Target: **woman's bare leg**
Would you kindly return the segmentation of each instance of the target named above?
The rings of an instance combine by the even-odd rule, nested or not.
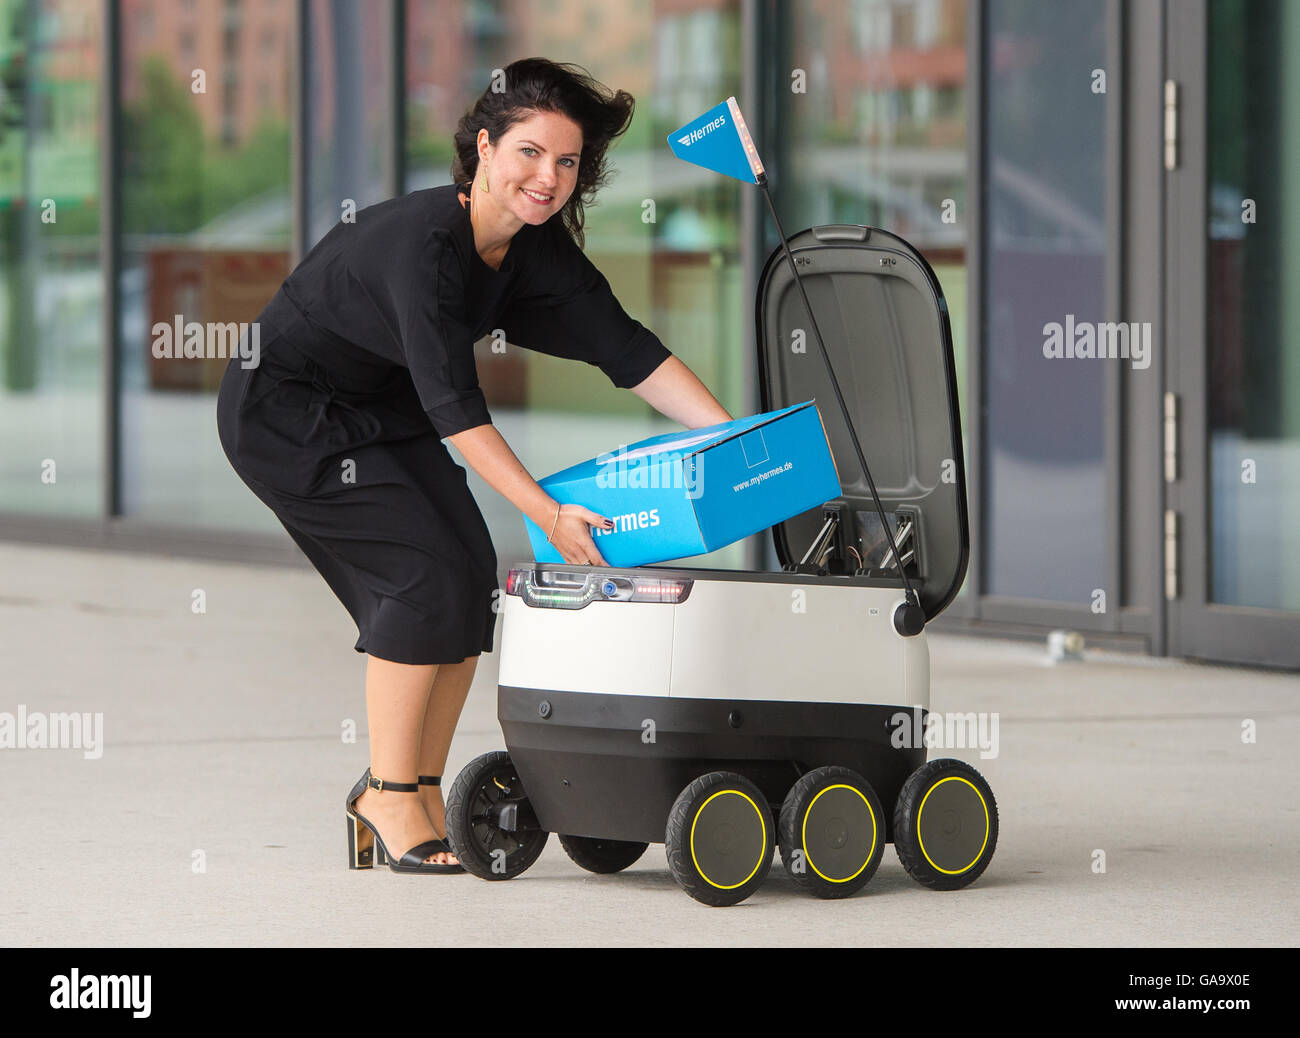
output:
[[[473,679],[478,659],[476,654],[457,664],[438,664],[424,719],[418,762],[420,775],[442,775],[455,729]],[[420,788],[420,798],[436,831],[445,833],[445,808],[441,788],[427,785]],[[433,860],[448,863],[459,862],[455,855],[435,855]]]
[[[422,728],[439,665],[409,665],[386,660],[367,654],[366,695],[371,773],[384,781],[416,783]],[[407,792],[380,791],[370,788],[357,799],[356,810],[378,827],[391,856],[397,859],[412,848],[437,836],[418,794]]]

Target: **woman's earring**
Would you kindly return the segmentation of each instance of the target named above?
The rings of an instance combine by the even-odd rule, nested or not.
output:
[[[487,180],[486,169],[484,171],[484,176],[482,186],[483,191],[486,193],[490,193],[490,191]]]

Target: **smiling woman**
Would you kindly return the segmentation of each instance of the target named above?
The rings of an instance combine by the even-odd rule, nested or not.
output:
[[[599,367],[615,387],[634,390],[664,414],[695,429],[732,417],[652,332],[624,312],[605,277],[582,252],[583,202],[603,180],[606,150],[628,125],[634,100],[623,91],[612,95],[582,72],[535,57],[506,67],[506,90],[488,89],[459,123],[452,185],[416,191],[367,207],[331,229],[302,260],[263,310],[263,363],[252,370],[230,363],[217,400],[221,444],[236,472],[281,521],[358,625],[355,651],[367,654],[366,687],[371,766],[346,799],[349,865],[358,869],[388,862],[397,872],[461,872],[442,836],[444,810],[438,782],[479,654],[493,650],[498,561],[487,525],[443,439],[449,439],[484,480],[543,529],[568,564],[605,564],[590,531],[609,521],[577,503],[560,505],[532,478],[493,424],[477,376],[473,343],[499,326],[512,344]]]
[[[487,91],[461,119],[454,136],[456,156],[451,170],[455,182],[473,181],[481,170],[480,187],[492,193],[518,218],[519,223],[540,223],[557,214],[580,248],[584,246],[584,206],[607,181],[606,154],[612,143],[628,129],[635,107],[635,99],[624,90],[611,93],[577,66],[556,63],[540,58],[528,58],[509,65],[510,89],[501,92]],[[502,238],[510,227],[508,223],[492,230]]]
[[[494,146],[487,128],[481,128],[474,143],[481,156],[479,166],[483,171],[480,183],[483,194],[490,194],[489,174],[497,181],[497,206],[476,205],[472,189],[469,196],[477,251],[488,265],[498,270],[515,235],[523,224],[537,224],[546,221],[567,202],[577,182],[578,159],[582,144],[582,128],[562,113],[540,112],[510,128]],[[547,155],[565,145],[575,149],[550,160]],[[555,147],[550,149],[534,141],[534,137],[549,141]]]

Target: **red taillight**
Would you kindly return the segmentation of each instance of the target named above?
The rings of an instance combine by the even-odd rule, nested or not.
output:
[[[652,581],[641,578],[635,578],[633,582],[633,592],[629,601],[677,602],[681,600],[689,586],[689,580],[656,580]]]

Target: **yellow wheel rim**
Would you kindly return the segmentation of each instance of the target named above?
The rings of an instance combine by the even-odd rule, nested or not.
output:
[[[845,784],[836,784],[819,791],[805,810],[801,832],[802,849],[809,864],[817,875],[828,882],[837,883],[849,882],[858,876],[866,867],[874,855],[878,833],[875,813],[866,797],[855,787]],[[813,860],[807,845],[807,821],[818,799],[825,793],[835,789],[847,789],[858,795],[862,800],[872,821],[872,839],[867,855],[861,866],[850,876],[843,879],[835,879],[822,873]]]
[[[741,886],[752,878],[762,864],[767,844],[766,823],[762,813],[755,802],[746,794],[739,790],[731,789],[723,789],[712,794],[697,810],[693,819],[689,839],[692,860],[699,875],[714,888],[726,890],[733,889]],[[760,852],[753,868],[745,878],[734,884],[725,885],[714,882],[702,869],[695,852],[695,839],[696,825],[702,812],[715,798],[728,794],[742,797],[753,809],[759,821],[762,838]]]
[[[977,787],[966,778],[959,776],[949,776],[933,784],[925,795],[917,812],[915,826],[918,844],[927,862],[939,872],[949,875],[958,875],[968,870],[978,862],[987,845],[990,829],[987,803]],[[984,838],[979,851],[971,862],[959,869],[951,870],[940,867],[931,858],[925,847],[921,834],[921,818],[927,801],[931,793],[946,782],[962,782],[977,795],[983,809],[984,817]]]

